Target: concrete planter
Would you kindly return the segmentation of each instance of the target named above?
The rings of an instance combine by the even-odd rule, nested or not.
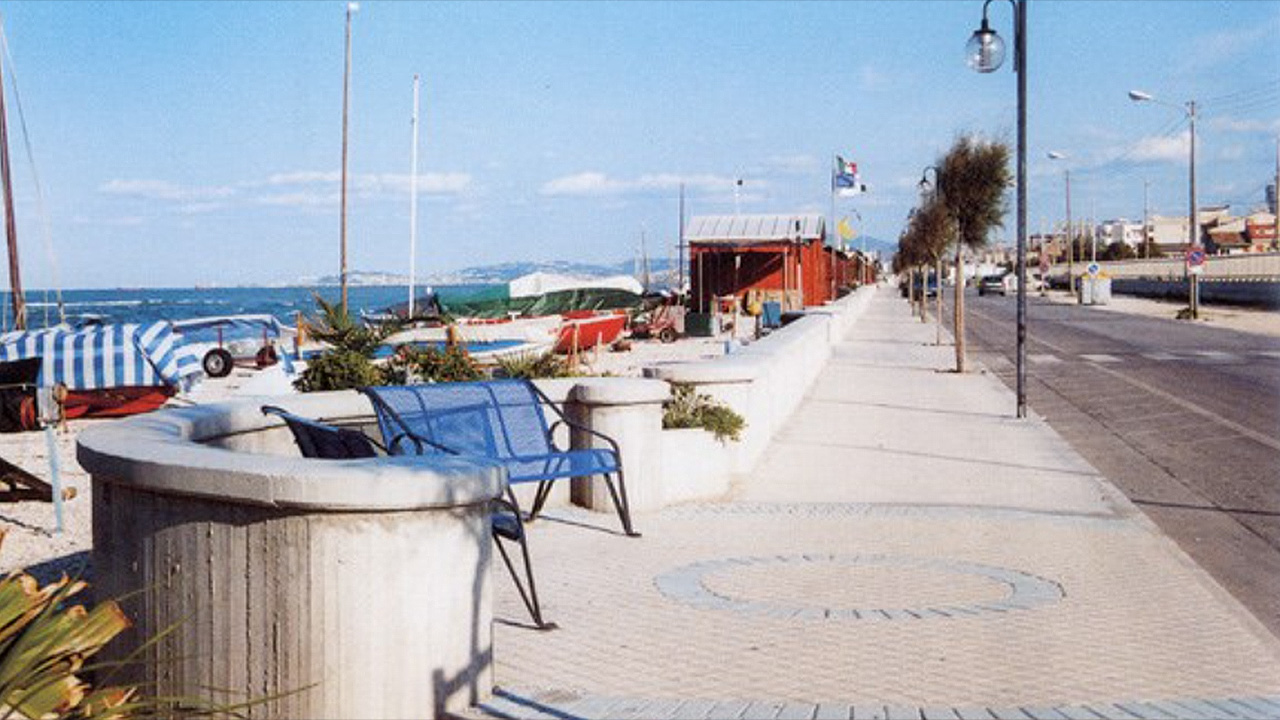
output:
[[[110,658],[122,658],[165,629],[173,632],[141,653],[142,664],[116,679],[145,684],[156,694],[189,696],[227,703],[284,694],[246,711],[253,717],[361,718],[420,718],[464,708],[488,696],[492,683],[492,588],[488,502],[502,492],[506,478],[500,467],[446,458],[427,466],[407,457],[338,462],[298,458],[289,433],[251,403],[172,410],[91,428],[79,440],[78,458],[93,480],[94,586],[99,597],[119,597],[136,627],[107,647]],[[351,392],[272,399],[303,415],[340,421],[370,414],[367,401]]]

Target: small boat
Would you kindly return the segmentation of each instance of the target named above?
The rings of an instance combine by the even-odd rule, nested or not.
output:
[[[557,316],[540,318],[526,318],[502,320],[475,320],[444,326],[413,328],[396,333],[383,340],[382,349],[375,353],[375,358],[389,357],[397,347],[408,345],[416,348],[442,350],[452,343],[460,345],[475,361],[487,364],[526,354],[541,354],[551,351],[561,325],[561,319]]]
[[[591,349],[600,345],[610,345],[620,337],[627,324],[628,316],[623,313],[598,314],[586,312],[572,312],[565,315],[554,345],[555,352],[562,354],[569,354]]]
[[[41,364],[38,385],[42,387],[65,386],[68,392],[64,405],[64,417],[115,417],[147,412],[158,408],[181,389],[189,388],[200,371],[199,359],[182,345],[167,322],[160,321],[146,325],[131,324],[90,326],[74,330],[64,326],[32,331],[15,331],[0,336],[0,362],[39,357]]]

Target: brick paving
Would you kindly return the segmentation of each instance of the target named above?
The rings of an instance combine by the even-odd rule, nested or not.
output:
[[[621,538],[599,514],[563,509],[534,525],[531,541],[545,613],[560,629],[542,633],[525,627],[523,610],[506,576],[496,578],[495,696],[475,712],[499,717],[810,718],[1053,718],[1280,717],[1280,644],[1039,419],[1015,420],[1009,391],[985,373],[948,374],[953,348],[932,346],[934,329],[908,317],[906,304],[883,290],[834,355],[807,398],[761,462],[725,502],[680,506],[637,518],[644,538]]]

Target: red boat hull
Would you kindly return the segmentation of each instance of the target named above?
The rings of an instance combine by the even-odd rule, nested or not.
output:
[[[567,354],[577,351],[587,350],[602,344],[610,344],[618,339],[626,325],[627,314],[607,314],[584,317],[570,317],[566,315],[566,319],[558,335],[553,351],[562,354]]]
[[[67,419],[101,417],[119,417],[155,411],[176,393],[173,387],[124,387],[96,390],[86,390],[70,391],[64,403],[64,415]]]

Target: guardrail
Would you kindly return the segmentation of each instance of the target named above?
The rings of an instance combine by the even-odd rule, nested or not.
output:
[[[1215,279],[1232,280],[1280,280],[1280,253],[1250,253],[1231,255],[1208,255],[1201,280]],[[1181,258],[1161,258],[1114,261],[1098,261],[1102,271],[1114,278],[1138,278],[1160,280],[1182,280],[1185,276],[1185,261]],[[1061,277],[1066,275],[1068,268],[1067,263],[1058,263],[1050,268],[1049,277]],[[1074,263],[1074,270],[1077,277],[1084,274],[1089,263],[1086,259]]]

